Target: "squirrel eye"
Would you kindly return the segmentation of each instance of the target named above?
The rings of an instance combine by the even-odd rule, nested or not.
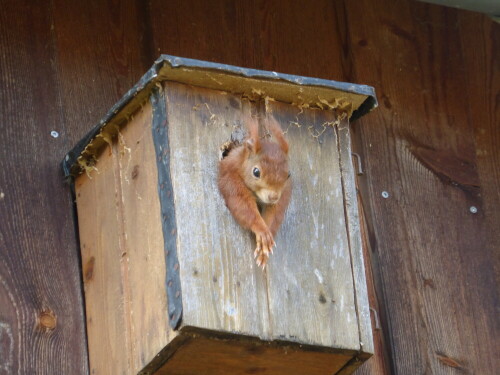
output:
[[[260,172],[259,168],[255,167],[254,167],[253,171],[253,175],[257,178],[260,178],[261,173]]]

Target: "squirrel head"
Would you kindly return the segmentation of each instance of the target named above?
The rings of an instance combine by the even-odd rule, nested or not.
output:
[[[257,198],[264,204],[275,204],[280,198],[286,183],[290,176],[288,162],[288,144],[279,125],[274,118],[270,117],[267,122],[268,127],[277,142],[260,139],[258,133],[258,120],[251,118],[247,120],[247,124],[249,131],[249,135],[244,143],[246,155],[245,161],[242,170],[245,183],[249,189],[253,191]]]

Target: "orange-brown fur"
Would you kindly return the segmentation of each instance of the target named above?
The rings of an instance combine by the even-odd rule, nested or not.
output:
[[[292,187],[288,165],[288,144],[278,123],[270,116],[265,123],[277,142],[259,139],[259,125],[257,120],[248,115],[245,120],[248,131],[248,135],[244,142],[230,151],[228,155],[220,162],[218,185],[227,206],[238,223],[244,228],[251,230],[256,235],[256,248],[254,254],[258,265],[264,268],[275,244],[274,238],[283,220],[285,212],[290,200]],[[258,179],[254,174],[254,168],[259,168],[260,174]],[[260,205],[262,209],[262,214],[259,210]]]

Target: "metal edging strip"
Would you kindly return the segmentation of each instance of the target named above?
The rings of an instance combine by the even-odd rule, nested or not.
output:
[[[155,147],[158,175],[158,189],[160,201],[162,226],[163,231],[166,266],[166,285],[168,304],[168,317],[170,326],[175,330],[179,327],[182,317],[182,297],[179,264],[177,253],[177,235],[174,197],[172,183],[170,173],[170,156],[168,132],[167,110],[166,99],[162,88],[155,87],[152,92],[150,99],[153,108],[152,129],[152,134]]]
[[[62,162],[62,166],[65,177],[71,177],[75,172],[74,167],[79,157],[86,147],[100,132],[102,128],[106,125],[144,90],[150,90],[160,79],[159,75],[163,67],[167,65],[173,68],[190,68],[200,72],[207,71],[216,71],[247,78],[264,79],[270,82],[286,82],[299,86],[313,86],[334,89],[360,95],[367,95],[366,101],[358,109],[354,111],[350,119],[351,123],[378,106],[374,88],[369,86],[350,83],[279,73],[246,68],[167,55],[161,55],[147,72],[141,78],[138,83],[127,92],[108,112],[93,129],[68,152]],[[162,80],[168,80],[168,77],[163,77]]]

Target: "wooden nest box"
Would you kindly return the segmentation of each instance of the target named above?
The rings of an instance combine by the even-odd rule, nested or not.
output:
[[[90,368],[93,375],[134,374],[301,374],[316,375],[349,374],[373,353],[372,335],[359,228],[355,186],[355,171],[352,164],[348,123],[376,106],[374,91],[371,87],[240,68],[163,55],[140,81],[66,157],[63,164],[66,175],[73,178],[76,197],[84,283]],[[255,113],[271,112],[281,126],[290,145],[289,161],[294,187],[291,201],[276,241],[277,247],[264,272],[253,260],[254,235],[239,226],[226,207],[217,187],[217,175],[221,146],[242,129],[242,113],[249,105]]]

